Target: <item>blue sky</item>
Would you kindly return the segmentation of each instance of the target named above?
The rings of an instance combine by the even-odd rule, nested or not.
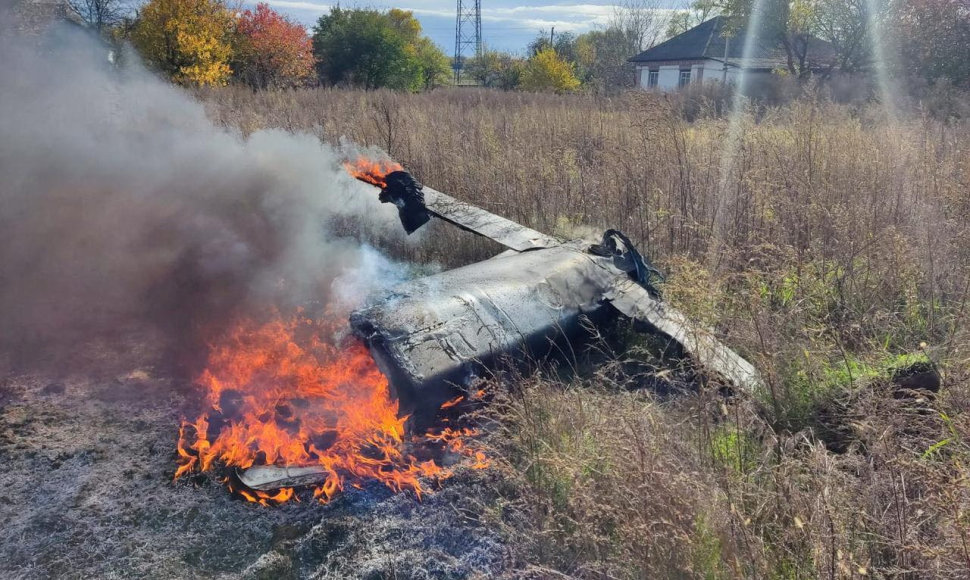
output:
[[[482,39],[489,48],[523,54],[527,44],[542,30],[548,31],[554,26],[557,33],[566,31],[581,33],[606,24],[614,10],[614,0],[588,0],[583,2],[563,3],[536,0],[527,6],[518,6],[506,0],[482,0]],[[366,3],[341,2],[340,6],[348,8],[359,7],[385,9],[394,7],[412,11],[421,23],[425,33],[449,55],[453,54],[454,46],[456,0],[402,0],[398,3],[381,0],[371,0]],[[311,28],[320,16],[328,12],[335,3],[331,0],[264,0],[274,9]],[[667,7],[679,7],[687,3],[681,0],[662,0]],[[244,6],[249,7],[256,2],[245,1]]]

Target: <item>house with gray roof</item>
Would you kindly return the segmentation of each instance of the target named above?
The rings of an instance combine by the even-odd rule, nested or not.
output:
[[[726,18],[718,16],[628,59],[636,67],[636,85],[641,88],[668,91],[678,89],[694,83],[710,82],[737,83],[742,70],[748,80],[765,79],[777,71],[787,69],[789,54],[780,43],[769,42],[762,39],[754,41],[750,55],[744,55],[745,42],[748,34],[746,30],[729,31]],[[831,44],[813,37],[805,36],[798,39],[800,46],[796,47],[805,58],[808,69],[820,71],[829,68],[835,54]]]

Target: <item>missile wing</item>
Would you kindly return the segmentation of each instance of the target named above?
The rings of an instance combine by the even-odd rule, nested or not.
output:
[[[674,342],[700,366],[717,374],[744,391],[759,386],[761,378],[753,366],[706,330],[690,322],[687,317],[662,300],[653,282],[660,276],[622,233],[609,229],[598,243],[581,240],[562,241],[421,185],[406,171],[388,173],[379,199],[397,205],[402,223],[409,234],[434,217],[502,244],[511,250],[485,261],[404,283],[392,289],[388,296],[351,314],[351,327],[365,343],[404,401],[427,400],[431,406],[450,397],[449,387],[466,385],[503,359],[542,358],[566,347],[578,336],[581,316],[596,321],[619,315],[644,323],[650,330]]]

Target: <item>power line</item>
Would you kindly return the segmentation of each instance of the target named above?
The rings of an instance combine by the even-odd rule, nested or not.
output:
[[[481,0],[457,0],[455,54],[453,62],[456,84],[461,84],[461,74],[466,56],[472,54],[476,57],[480,57],[482,52],[481,19]]]

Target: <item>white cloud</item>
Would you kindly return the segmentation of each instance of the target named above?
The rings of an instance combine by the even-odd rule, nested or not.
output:
[[[321,4],[304,1],[282,0],[263,0],[273,8],[287,10],[299,10],[326,13],[330,11],[332,6],[328,4]]]
[[[596,0],[588,0],[584,3],[523,6],[495,6],[496,0],[492,0],[493,4],[482,7],[482,17],[485,40],[489,45],[501,49],[520,50],[539,30],[581,33],[607,25],[618,6],[610,3],[595,5]],[[437,42],[443,46],[450,46],[453,42],[455,9],[453,0],[405,0],[400,5],[389,0],[359,0],[354,3],[340,4],[349,8],[362,7],[382,10],[394,7],[411,11],[425,26],[426,31]],[[334,4],[304,0],[263,0],[282,12],[291,12],[308,25],[319,16],[330,11]],[[654,9],[665,18],[672,9]],[[258,0],[243,0],[254,3]]]
[[[554,26],[562,30],[585,30],[607,23],[617,7],[613,5],[581,4],[558,4],[552,5],[500,7],[482,7],[482,20],[491,23],[513,23],[519,27],[550,28]],[[420,0],[412,0],[405,5],[395,5],[395,7],[411,11],[418,16],[431,16],[454,18],[455,12],[452,2],[444,3],[439,0],[424,2]],[[300,0],[267,0],[270,5],[278,9],[309,11],[323,14],[330,11],[332,5]],[[385,8],[378,4],[376,8]]]

